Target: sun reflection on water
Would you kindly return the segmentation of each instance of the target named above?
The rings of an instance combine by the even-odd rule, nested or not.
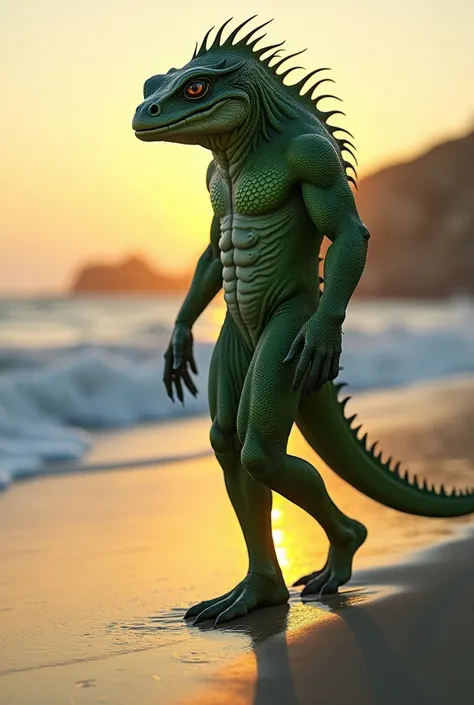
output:
[[[274,507],[271,512],[272,524],[272,534],[275,546],[275,551],[285,579],[288,584],[292,584],[297,578],[311,570],[318,568],[320,563],[324,563],[327,546],[327,540],[317,522],[299,508],[289,502],[279,495],[274,494]]]
[[[279,526],[283,517],[283,511],[278,508],[274,508],[271,513],[272,521],[272,534],[275,546],[275,549],[278,561],[282,569],[288,568],[290,565],[290,560],[288,554],[288,547],[286,544],[286,531]]]

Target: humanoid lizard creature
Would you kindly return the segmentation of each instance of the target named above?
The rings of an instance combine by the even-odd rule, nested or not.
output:
[[[349,133],[327,122],[337,111],[322,112],[318,103],[327,95],[312,96],[327,77],[311,85],[310,79],[324,69],[313,71],[296,84],[288,85],[283,80],[296,67],[276,72],[295,53],[280,60],[280,44],[258,48],[262,24],[239,40],[237,35],[249,18],[223,39],[226,21],[208,47],[210,30],[185,67],[150,77],[144,84],[144,100],[137,109],[132,125],[139,140],[197,144],[213,152],[206,178],[214,213],[209,245],[199,260],[190,289],[178,315],[165,360],[164,382],[169,396],[183,401],[183,386],[195,395],[192,325],[223,286],[227,314],[212,356],[209,375],[210,439],[247,546],[249,563],[247,576],[228,593],[195,605],[185,614],[197,623],[210,619],[220,624],[262,607],[285,602],[289,597],[276,556],[271,533],[272,490],[279,493],[308,512],[324,529],[331,544],[325,567],[296,581],[305,585],[302,594],[332,593],[350,579],[354,554],[367,537],[362,523],[348,517],[333,503],[318,472],[307,460],[287,454],[288,437],[295,421],[310,446],[333,470],[362,493],[399,511],[426,516],[452,517],[474,512],[474,491],[454,491],[450,494],[421,483],[375,452],[344,412],[345,401],[337,400],[342,384],[332,384],[339,371],[342,326],[347,306],[364,269],[369,234],[358,215],[346,170],[354,168],[348,160],[353,146],[344,136]],[[331,241],[324,263],[324,291],[319,290],[318,256],[324,235]]]

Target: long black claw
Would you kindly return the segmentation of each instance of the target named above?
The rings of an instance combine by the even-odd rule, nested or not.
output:
[[[177,375],[174,379],[175,386],[176,388],[176,392],[179,400],[184,406],[184,399],[180,376],[179,378]]]

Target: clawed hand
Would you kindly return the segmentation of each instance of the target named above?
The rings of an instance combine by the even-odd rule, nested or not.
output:
[[[308,396],[322,387],[325,382],[336,378],[339,370],[339,362],[342,349],[342,333],[341,326],[315,314],[302,328],[295,339],[284,362],[289,363],[299,354],[299,359],[294,376],[293,391],[297,391],[303,381],[302,397]]]
[[[176,324],[173,333],[171,341],[164,355],[165,363],[163,379],[169,398],[174,402],[173,385],[177,396],[183,405],[184,404],[183,383],[195,398],[198,391],[190,375],[188,364],[191,370],[194,374],[198,374],[197,368],[193,353],[193,337],[190,327],[184,324]]]

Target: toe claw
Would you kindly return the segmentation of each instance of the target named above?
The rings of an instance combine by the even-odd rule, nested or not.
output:
[[[235,604],[220,614],[217,618],[214,625],[215,628],[221,624],[225,623],[237,618],[242,617],[248,614],[248,608],[244,605],[239,605]]]
[[[214,628],[233,619],[244,616],[260,606],[280,604],[288,599],[288,592],[282,580],[282,584],[275,585],[273,581],[267,579],[263,576],[256,576],[250,573],[247,578],[242,581],[235,588],[225,595],[215,599],[202,602],[188,609],[183,619],[194,618],[193,625],[198,625],[205,621],[214,620]]]
[[[311,581],[319,577],[328,570],[328,564],[326,563],[322,569],[314,571],[310,574],[300,577],[297,581],[293,583],[293,587],[303,585],[307,585]]]
[[[201,613],[197,615],[193,621],[192,625],[195,626],[200,623],[206,620],[206,618],[202,616],[204,613],[205,612],[201,612]]]
[[[301,585],[306,585],[312,577],[312,574],[308,574],[299,578],[299,579],[292,584],[293,588]]]
[[[337,583],[333,578],[324,583],[319,593],[319,600],[325,595],[338,594],[338,587]]]
[[[199,605],[195,605],[188,609],[185,614],[183,618],[185,620],[189,619],[196,616],[202,609],[200,603]]]
[[[208,621],[223,613],[232,603],[234,598],[233,598],[232,594],[227,597],[218,601],[208,606],[199,613],[193,622],[193,626],[205,621]]]
[[[321,571],[316,573],[306,585],[301,594],[302,597],[311,595],[319,597],[321,593],[320,594],[321,587],[327,583],[330,576],[328,572]]]
[[[308,583],[301,592],[300,595],[302,597],[313,595],[315,594],[313,588],[312,590],[311,581],[308,582]]]

